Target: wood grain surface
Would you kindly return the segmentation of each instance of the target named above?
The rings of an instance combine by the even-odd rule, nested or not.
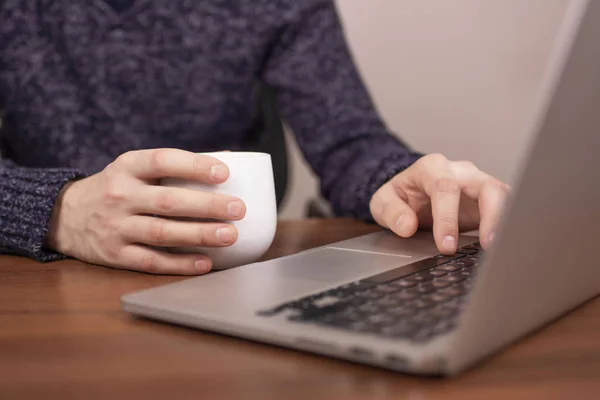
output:
[[[45,264],[40,264],[21,257],[0,257],[0,399],[138,399],[162,398],[177,399],[395,399],[423,400],[428,399],[600,399],[600,299],[594,300],[456,378],[448,379],[420,378],[204,332],[135,318],[121,310],[119,299],[122,294],[184,279],[172,276],[155,276],[94,266],[72,260]],[[265,258],[275,257],[371,232],[375,227],[347,219],[280,222],[273,246]]]

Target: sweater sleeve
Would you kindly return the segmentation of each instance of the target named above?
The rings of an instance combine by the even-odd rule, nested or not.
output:
[[[307,161],[320,179],[322,193],[331,203],[336,214],[372,221],[369,206],[370,199],[376,190],[395,175],[414,163],[421,155],[409,149],[387,130],[376,110],[353,62],[333,0],[306,0],[287,2],[289,8],[285,14],[278,39],[270,49],[263,74],[263,80],[277,90],[278,104],[284,118],[288,122]]]
[[[47,233],[54,204],[62,187],[68,182],[82,176],[76,171],[71,169],[55,168],[42,169],[22,167],[9,160],[0,160],[0,253],[26,256],[39,261],[51,261],[63,258],[62,255],[44,248],[44,240]]]

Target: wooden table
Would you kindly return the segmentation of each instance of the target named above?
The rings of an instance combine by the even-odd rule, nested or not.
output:
[[[345,362],[135,318],[121,311],[119,299],[122,294],[175,281],[184,278],[169,276],[154,276],[88,265],[74,261],[40,264],[18,257],[0,257],[0,399],[34,398],[39,399],[155,398],[184,399],[398,399],[509,399],[600,398],[600,299],[594,300],[533,336],[525,339],[465,374],[453,379],[418,378]],[[267,257],[275,257],[370,232],[374,227],[347,220],[323,221],[280,222],[276,239]]]

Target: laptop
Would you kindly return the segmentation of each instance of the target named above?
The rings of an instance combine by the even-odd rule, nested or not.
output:
[[[531,136],[510,203],[505,211],[493,247],[483,252],[476,237],[460,236],[458,253],[452,256],[440,255],[430,232],[420,232],[410,239],[402,239],[384,230],[280,258],[251,264],[126,295],[122,299],[123,309],[131,313],[156,320],[412,374],[442,376],[458,374],[600,294],[600,270],[597,247],[600,242],[600,179],[598,161],[600,138],[600,1],[574,0],[568,7],[529,129]]]

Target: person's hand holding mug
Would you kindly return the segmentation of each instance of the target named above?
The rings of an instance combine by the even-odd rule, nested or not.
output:
[[[240,199],[232,196],[177,187],[157,186],[161,179],[171,177],[185,179],[209,185],[219,184],[227,181],[229,174],[228,166],[213,157],[174,149],[156,149],[128,152],[119,157],[102,171],[87,178],[70,183],[64,187],[54,207],[46,244],[48,248],[89,263],[160,274],[198,275],[210,271],[212,265],[210,258],[200,253],[178,254],[159,250],[155,247],[230,247],[237,239],[238,233],[235,227],[229,223],[171,219],[181,217],[225,221],[239,221],[245,216],[246,206]]]

